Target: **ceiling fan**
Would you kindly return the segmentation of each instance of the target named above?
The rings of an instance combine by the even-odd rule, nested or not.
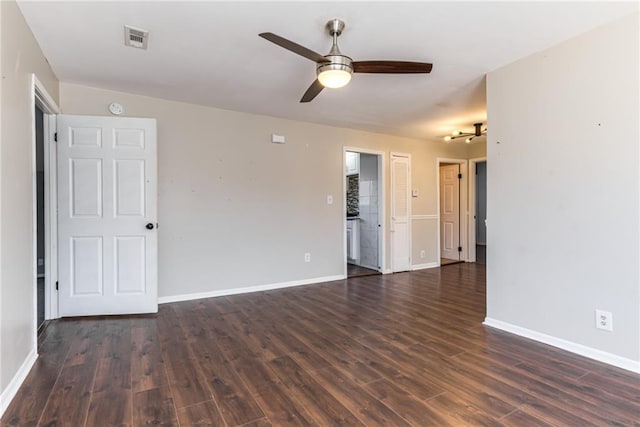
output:
[[[300,101],[302,103],[311,102],[325,87],[332,88],[344,87],[351,79],[352,73],[402,74],[425,73],[431,73],[432,63],[404,61],[375,60],[371,61],[354,61],[349,57],[341,53],[337,43],[337,39],[344,29],[345,23],[339,19],[334,19],[327,22],[326,27],[333,40],[333,44],[329,53],[324,56],[303,46],[270,32],[262,33],[259,36],[297,54],[314,61],[316,65],[317,78],[306,91]]]

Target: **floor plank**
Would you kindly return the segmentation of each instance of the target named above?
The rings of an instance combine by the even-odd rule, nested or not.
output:
[[[419,426],[499,425],[508,426],[607,425],[640,425],[640,375],[635,374],[481,325],[485,314],[485,265],[461,263],[440,268],[397,274],[370,276],[300,287],[161,305],[156,315],[78,318],[48,322],[39,337],[39,359],[0,421],[1,426],[69,425],[74,426],[209,425],[254,427],[316,425]]]

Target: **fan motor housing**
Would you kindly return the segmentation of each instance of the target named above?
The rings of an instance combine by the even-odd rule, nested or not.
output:
[[[324,57],[331,61],[327,63],[319,63],[317,67],[317,73],[318,75],[324,71],[333,70],[341,70],[349,72],[351,75],[353,72],[352,59],[344,55],[328,55]]]

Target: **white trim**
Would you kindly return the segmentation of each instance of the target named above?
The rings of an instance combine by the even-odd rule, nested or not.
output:
[[[483,323],[484,325],[537,341],[546,344],[589,358],[614,366],[640,374],[640,362],[580,344],[528,329],[505,322],[487,317]]]
[[[32,145],[33,181],[33,241],[34,283],[34,326],[37,322],[37,232],[37,203],[36,174],[36,160],[35,109],[37,105],[44,113],[43,121],[45,180],[46,185],[44,194],[45,214],[45,319],[51,319],[58,318],[58,307],[57,294],[55,290],[55,283],[57,279],[57,185],[56,179],[57,175],[57,163],[54,137],[56,130],[56,116],[61,110],[36,75],[32,73],[31,84]],[[34,327],[33,343],[37,347],[37,335]]]
[[[468,247],[468,262],[476,262],[476,222],[475,218],[477,214],[476,209],[476,199],[477,191],[476,172],[477,164],[482,162],[486,163],[487,159],[486,157],[481,157],[477,158],[469,159],[469,179],[468,186],[469,198],[468,196],[469,204],[469,216],[468,239],[469,244]]]
[[[256,292],[272,290],[320,283],[347,279],[345,275],[336,275],[307,279],[296,281],[292,281],[261,285],[237,288],[226,289],[197,293],[158,297],[158,304],[164,304],[168,303],[193,300],[216,297]]]
[[[382,272],[383,275],[390,274],[391,274],[394,272],[390,269],[384,269]]]
[[[380,267],[372,268],[377,271],[380,271],[383,275],[386,270],[386,235],[387,235],[385,203],[386,191],[386,153],[382,151],[356,147],[352,146],[343,146],[342,157],[342,175],[345,176],[346,166],[346,152],[348,151],[363,154],[369,154],[378,156],[378,208],[379,216],[378,220],[380,225],[378,235],[378,254]],[[344,219],[343,228],[343,242],[344,264],[343,274],[347,278],[347,253],[346,212],[347,208],[346,203],[346,179],[342,179],[343,187],[342,193],[343,195],[343,214]]]
[[[433,262],[429,263],[420,264],[412,265],[411,267],[411,271],[412,271],[435,268],[440,267],[440,263],[438,262]]]
[[[467,226],[469,220],[468,197],[468,172],[469,168],[467,159],[442,158],[438,157],[436,160],[436,182],[437,196],[436,200],[437,204],[438,219],[437,232],[437,259],[441,260],[441,235],[440,212],[440,165],[443,163],[456,163],[460,165],[460,171],[462,178],[459,184],[460,201],[459,212],[460,230],[459,243],[463,249],[460,261],[468,261],[468,257],[464,254],[468,253],[467,249],[468,245]]]
[[[0,395],[0,418],[2,416],[17,393],[20,387],[23,383],[37,359],[38,355],[35,348],[31,350],[31,351],[4,390]]]
[[[43,110],[45,113],[52,114],[59,114],[60,110],[57,104],[49,94],[44,85],[40,81],[35,74],[32,74],[32,84],[34,99]]]
[[[435,214],[432,214],[428,215],[412,215],[411,218],[413,220],[437,220],[439,219],[439,215]]]

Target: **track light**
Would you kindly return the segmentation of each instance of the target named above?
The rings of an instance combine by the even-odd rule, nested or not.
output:
[[[466,143],[470,143],[474,138],[487,134],[487,128],[482,129],[482,123],[475,123],[474,125],[475,131],[472,133],[466,132],[462,132],[458,130],[451,131],[451,135],[444,136],[444,140],[448,142],[455,139],[464,137]]]

